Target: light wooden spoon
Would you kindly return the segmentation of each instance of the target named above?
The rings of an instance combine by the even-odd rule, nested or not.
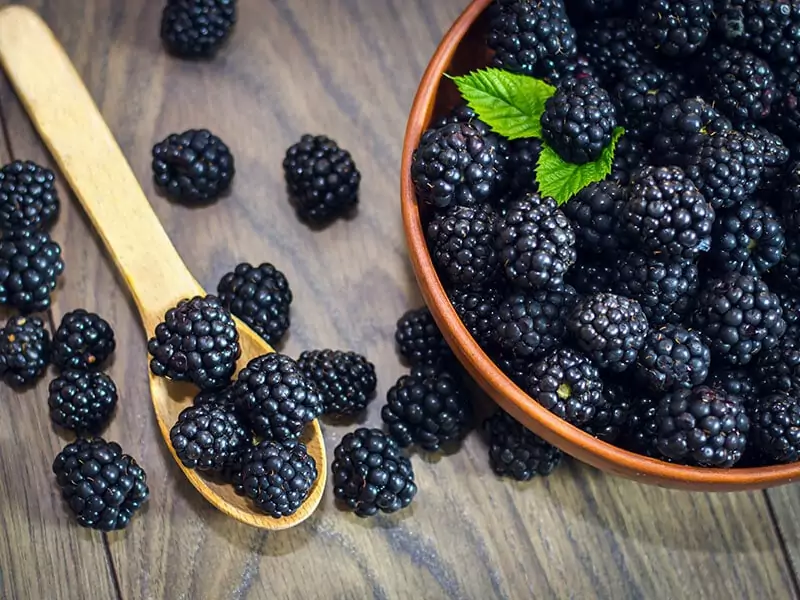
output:
[[[52,32],[35,12],[20,6],[11,6],[0,10],[0,61],[30,117],[103,241],[133,295],[148,338],[165,313],[181,299],[206,293],[185,266],[154,213],[126,159],[71,62]],[[176,384],[150,374],[151,395],[159,428],[172,455],[195,488],[220,511],[250,525],[269,530],[287,529],[305,520],[318,506],[325,486],[327,461],[322,434],[317,420],[308,425],[302,439],[315,460],[319,474],[308,499],[293,516],[276,519],[255,510],[228,485],[218,485],[182,466],[169,442],[169,431],[181,410],[190,404],[196,390],[185,384]],[[238,367],[253,358],[274,350],[237,318],[242,354]]]

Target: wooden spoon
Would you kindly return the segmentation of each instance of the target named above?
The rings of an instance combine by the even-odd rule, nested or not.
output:
[[[10,6],[0,10],[0,61],[25,108],[103,241],[133,295],[146,332],[150,336],[166,311],[183,298],[206,294],[185,266],[154,213],[126,159],[71,62],[52,32],[35,12],[20,6]],[[172,455],[194,487],[212,504],[224,513],[252,526],[272,530],[289,528],[305,520],[318,506],[325,487],[327,460],[321,431],[317,420],[308,425],[302,439],[316,463],[319,474],[307,500],[293,516],[277,519],[254,510],[246,500],[236,495],[231,486],[212,483],[181,464],[169,442],[169,431],[181,410],[190,404],[196,391],[188,385],[172,383],[150,373],[151,394],[159,428]],[[275,351],[240,320],[236,319],[242,350],[239,368],[251,358]]]

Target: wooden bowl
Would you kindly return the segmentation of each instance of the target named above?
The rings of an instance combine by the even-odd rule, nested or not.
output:
[[[642,456],[601,441],[562,420],[544,408],[511,381],[481,349],[464,326],[449,301],[432,263],[427,246],[420,210],[425,210],[425,206],[418,206],[410,176],[412,154],[430,121],[444,114],[461,102],[457,89],[443,74],[458,75],[486,66],[491,56],[485,42],[486,24],[483,13],[492,0],[474,0],[456,21],[444,37],[432,58],[418,88],[409,117],[403,146],[401,180],[401,200],[404,225],[412,265],[425,301],[444,336],[459,360],[475,380],[499,405],[532,431],[576,458],[609,473],[660,486],[695,490],[728,491],[765,488],[788,483],[800,478],[800,463],[759,468],[741,468],[723,469],[680,466]]]

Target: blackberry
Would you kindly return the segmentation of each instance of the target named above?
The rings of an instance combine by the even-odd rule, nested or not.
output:
[[[800,70],[795,66],[787,68],[779,68],[776,73],[779,97],[773,108],[773,126],[788,142],[800,135]]]
[[[510,192],[516,196],[538,192],[538,185],[536,181],[536,168],[542,148],[541,140],[537,138],[520,138],[509,142],[508,158],[506,167],[510,175]]]
[[[785,244],[785,238],[782,225],[775,211],[769,206],[753,199],[746,199],[740,204],[732,208],[720,211],[713,229],[712,256],[722,271],[740,271],[751,274],[765,273],[781,260]]]
[[[110,324],[98,314],[81,309],[76,309],[64,315],[58,328],[53,336],[52,353],[52,363],[61,369],[88,370],[101,368],[115,351],[116,345],[114,332]]]
[[[494,339],[494,319],[502,298],[499,291],[493,287],[483,291],[463,290],[454,290],[449,296],[455,310],[464,325],[482,349],[487,349],[492,346]]]
[[[624,187],[629,185],[633,174],[650,162],[648,151],[640,142],[626,133],[621,136],[618,140],[613,159],[611,172],[607,179]]]
[[[395,339],[399,352],[411,365],[422,364],[432,364],[444,361],[449,361],[452,357],[451,351],[440,331],[429,310],[425,307],[406,311],[396,322]]]
[[[170,198],[193,205],[214,201],[227,191],[235,174],[235,160],[229,149],[222,140],[206,129],[190,129],[181,133],[172,133],[152,148],[152,168],[156,185]]]
[[[219,390],[213,390],[201,391],[193,398],[193,406],[220,407],[229,412],[235,411],[233,392],[233,386],[229,386]]]
[[[428,225],[427,235],[431,248],[431,256],[438,270],[448,282],[456,286],[480,288],[492,282],[499,272],[499,259],[493,244],[495,219],[495,213],[486,206],[468,207],[455,205],[448,208],[445,212],[435,215]]]
[[[22,387],[33,383],[43,375],[50,359],[51,343],[50,336],[44,325],[44,321],[40,317],[11,316],[0,331],[0,375],[7,384],[14,387]]]
[[[605,401],[596,408],[595,413],[591,420],[581,427],[584,431],[601,440],[610,443],[615,443],[622,433],[628,421],[631,409],[631,402],[629,384],[613,379],[605,379],[603,383],[603,394]]]
[[[576,53],[576,33],[569,21],[562,0],[495,0],[488,10],[489,26],[487,42],[490,49],[494,50],[493,65],[506,70],[527,75],[536,75],[543,60],[560,56],[569,57]]]
[[[791,290],[782,290],[776,293],[778,293],[783,312],[783,316],[788,328],[796,325],[800,325],[800,296]]]
[[[218,389],[227,385],[235,371],[237,361],[241,354],[239,336],[232,318],[215,296],[209,295],[204,297],[198,296],[180,301],[177,306],[167,311],[162,322],[155,329],[155,334],[148,342],[148,351],[152,356],[150,367],[153,374],[177,381],[190,381],[202,390]]]
[[[735,273],[728,273],[719,278],[706,281],[698,296],[697,307],[694,313],[694,324],[710,341],[710,347],[714,358],[733,366],[749,364],[759,352],[775,347],[786,328],[778,296],[770,291],[766,283],[754,276]]]
[[[683,58],[691,55],[704,46],[709,35],[714,8],[712,0],[640,0],[637,5],[641,40],[643,46],[669,58]]]
[[[561,461],[563,454],[560,450],[523,426],[510,415],[501,409],[496,412],[484,422],[484,429],[489,441],[489,459],[492,470],[497,476],[507,476],[519,481],[527,481],[536,476],[546,476],[551,474]]]
[[[118,402],[118,392],[115,384],[109,376],[101,372],[89,372],[77,370],[66,370],[57,378],[50,382],[48,402],[50,417],[53,423],[61,427],[83,434],[98,434],[109,424]]]
[[[513,382],[521,388],[524,388],[530,363],[528,359],[512,358],[505,356],[498,356],[492,355],[491,357],[496,366]]]
[[[636,375],[641,383],[654,392],[665,392],[684,387],[692,387],[704,383],[708,376],[711,360],[710,350],[698,333],[676,325],[665,325],[649,332],[639,353],[636,365]]]
[[[665,70],[651,63],[645,63],[620,75],[619,80],[613,88],[612,93],[621,122],[625,126],[627,135],[645,142],[650,141],[658,131],[659,123],[659,116],[665,107],[684,98],[684,92],[677,77]]]
[[[750,440],[752,445],[757,452],[772,462],[783,463],[797,462],[800,458],[800,400],[794,395],[782,393],[775,393],[762,398],[758,403],[754,403],[749,414],[751,425]]]
[[[161,25],[161,37],[167,50],[174,55],[185,58],[207,58],[213,56],[230,36],[237,19],[236,0],[168,0],[162,12]]]
[[[31,161],[21,161],[17,160],[0,168],[0,230],[5,231],[30,230],[49,230],[57,219],[60,211],[60,202],[55,185],[55,175],[52,171]]]
[[[605,251],[615,251],[621,248],[624,242],[620,224],[620,212],[627,198],[626,189],[611,181],[602,181],[596,183],[592,183],[582,189],[563,206],[563,212],[572,222],[578,247],[588,252]]]
[[[599,20],[582,30],[578,38],[578,47],[581,53],[590,58],[593,68],[601,82],[606,86],[611,87],[624,74],[640,66],[645,60],[637,45],[636,41],[630,26],[630,21],[626,19],[613,17]]]
[[[393,439],[403,448],[416,443],[426,451],[437,452],[443,444],[461,441],[472,425],[472,407],[469,398],[456,377],[447,370],[435,365],[419,365],[412,368],[410,374],[401,376],[393,387],[387,392],[387,403],[382,407],[381,417]]]
[[[659,116],[659,130],[652,142],[652,156],[664,166],[681,166],[685,164],[687,155],[696,154],[701,146],[711,138],[732,129],[732,123],[715,108],[700,97],[690,97],[666,106]]]
[[[591,77],[595,76],[594,70],[588,58],[581,55],[574,55],[570,56],[558,56],[554,58],[546,59],[542,61],[537,69],[538,73],[538,77],[550,85],[557,86],[565,79],[583,77],[587,76]]]
[[[627,201],[620,212],[620,219],[631,237],[639,240],[646,251],[659,258],[670,259],[693,259],[710,248],[712,227],[716,212],[679,167],[645,167],[633,176]]]
[[[570,286],[566,285],[560,290],[542,290],[528,294],[514,292],[500,304],[493,322],[496,343],[508,357],[522,358],[538,356],[559,345],[566,334],[565,319],[578,300],[577,292]]]
[[[738,127],[740,131],[750,136],[759,146],[763,159],[763,164],[760,189],[772,191],[780,189],[783,182],[783,176],[784,168],[790,157],[790,152],[781,137],[762,126],[756,124],[752,122],[745,122]]]
[[[298,438],[307,424],[321,415],[324,409],[322,397],[315,384],[307,378],[296,361],[288,356],[277,353],[271,353],[253,359],[239,372],[233,392],[235,406],[237,410],[248,422],[252,430],[262,438],[278,441],[283,441]]]
[[[643,347],[648,330],[648,321],[638,302],[618,295],[607,293],[601,293],[582,298],[575,307],[567,319],[567,328],[580,348],[601,368],[618,373],[624,371],[635,362],[639,350]]]
[[[208,405],[204,406],[191,406],[181,411],[176,422],[170,430],[170,441],[177,457],[186,468],[201,471],[219,472],[234,460],[236,456],[247,444],[248,433],[236,413],[219,406]]]
[[[716,25],[723,38],[736,46],[748,48],[767,59],[771,64],[783,64],[792,65],[797,63],[800,52],[800,42],[797,35],[797,29],[800,24],[800,7],[789,0],[776,0],[767,2],[762,0],[718,0],[715,9],[717,16]]]
[[[606,292],[611,290],[613,271],[611,266],[600,261],[595,262],[587,258],[579,258],[574,267],[570,269],[566,279],[567,284],[573,286],[578,293],[582,295],[589,295],[600,292]]]
[[[533,194],[527,194],[509,204],[507,214],[497,221],[495,238],[506,277],[510,283],[522,289],[559,288],[563,283],[564,274],[576,260],[575,235],[570,221],[557,206],[554,199]]]
[[[793,291],[800,291],[800,242],[795,241],[793,234],[787,237],[783,256],[780,262],[767,273],[768,280],[771,287],[778,290]]]
[[[64,447],[54,460],[52,469],[63,498],[76,518],[79,526],[105,531],[125,529],[136,512],[149,499],[149,491],[146,480],[146,473],[131,456],[124,454],[119,444],[97,437],[91,440],[80,438]]]
[[[710,387],[723,391],[732,399],[736,399],[746,407],[750,406],[757,399],[756,386],[754,381],[751,376],[751,370],[744,368],[736,368],[724,367],[712,369],[706,383]]]
[[[702,385],[691,388],[681,388],[665,396],[659,401],[655,418],[658,430],[657,449],[664,456],[679,462],[702,466],[728,468],[739,462],[745,450],[750,424],[744,408],[741,404],[721,390]]]
[[[755,365],[754,376],[761,394],[765,395],[776,392],[797,393],[800,389],[800,326],[787,327],[786,332],[777,345],[773,348],[762,351],[758,356]]]
[[[615,107],[607,91],[599,86],[592,77],[579,77],[564,80],[559,85],[554,95],[547,99],[544,112],[541,117],[542,137],[565,162],[580,164],[590,162],[599,158],[603,150],[610,144],[612,133],[617,124]]]
[[[257,266],[244,262],[237,265],[234,270],[225,274],[220,280],[217,287],[219,299],[224,308],[240,319],[251,328],[270,345],[277,345],[290,327],[290,307],[293,300],[293,294],[286,276],[271,263],[262,263]]]
[[[603,391],[603,384],[597,369],[587,357],[567,347],[561,347],[552,350],[542,358],[530,366],[525,384],[525,391],[536,401],[559,417],[576,426],[582,426],[592,421],[597,409],[604,404]]]
[[[661,457],[656,448],[656,442],[658,434],[658,425],[656,419],[656,414],[658,406],[658,401],[647,393],[634,389],[631,400],[631,407],[618,442],[622,447],[639,454],[651,457]]]
[[[252,500],[254,505],[262,512],[276,518],[286,517],[295,513],[305,502],[318,476],[317,465],[304,444],[295,440],[288,440],[281,442],[266,440],[248,452],[244,460],[237,484],[245,496]]]
[[[315,384],[321,397],[325,414],[342,415],[353,415],[363,411],[374,394],[377,386],[377,379],[374,365],[363,355],[350,351],[325,349],[321,350],[308,350],[301,353],[298,359],[298,366],[309,380]]]
[[[0,239],[0,304],[14,307],[24,314],[45,311],[51,306],[51,293],[56,288],[58,280],[64,270],[64,263],[62,259],[60,246],[45,232],[25,231],[3,233]]]

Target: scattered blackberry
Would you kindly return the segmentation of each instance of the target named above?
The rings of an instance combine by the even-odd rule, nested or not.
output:
[[[721,390],[702,385],[691,388],[681,388],[667,395],[659,401],[655,417],[658,431],[657,448],[662,455],[679,462],[704,466],[728,468],[740,460],[745,450],[750,423],[743,406]]]
[[[775,266],[781,259],[785,244],[783,227],[775,211],[767,205],[753,199],[746,199],[740,204],[734,207],[720,212],[713,229],[712,255],[719,267],[724,271],[740,271],[751,274],[763,273]]]
[[[325,414],[342,415],[353,415],[363,411],[374,394],[377,386],[377,379],[374,365],[363,356],[355,352],[325,349],[321,350],[308,350],[301,353],[298,359],[298,365],[308,379],[316,385],[322,401]]]
[[[700,97],[690,97],[666,106],[659,116],[659,130],[652,142],[652,156],[664,166],[685,165],[687,155],[696,154],[700,147],[711,138],[732,129],[732,123],[715,108]]]
[[[563,212],[571,221],[575,232],[577,245],[588,252],[605,251],[614,251],[619,249],[625,244],[620,226],[620,212],[627,198],[626,189],[611,181],[602,181],[585,186],[563,206]]]
[[[202,390],[218,389],[227,385],[235,371],[237,361],[241,354],[238,334],[233,319],[220,303],[217,297],[209,295],[204,297],[198,296],[180,301],[177,306],[167,311],[163,321],[156,327],[154,336],[148,342],[148,350],[151,355],[150,368],[155,375],[178,381],[190,381]]]
[[[237,483],[246,497],[250,498],[259,510],[275,518],[287,517],[295,513],[305,502],[318,476],[317,465],[304,444],[295,440],[288,440],[281,442],[265,440],[247,453]]]
[[[171,134],[152,148],[152,166],[155,182],[170,198],[190,204],[201,204],[215,200],[228,190],[235,174],[234,158],[229,149],[220,138],[205,129],[190,129],[182,133]]]
[[[623,383],[614,379],[606,379],[603,383],[603,394],[605,401],[596,408],[593,418],[581,428],[586,432],[603,441],[610,443],[615,443],[622,433],[629,418],[631,409],[630,386],[627,382]]]
[[[207,58],[213,56],[230,36],[236,21],[236,0],[168,0],[162,14],[161,23],[161,37],[168,51],[177,56],[187,58]]]
[[[694,313],[694,324],[710,341],[710,348],[715,358],[730,365],[747,365],[762,350],[775,347],[786,328],[778,296],[770,291],[766,283],[756,277],[737,273],[728,273],[719,278],[705,282],[698,296],[697,307]]]
[[[599,158],[603,150],[610,144],[612,133],[617,124],[615,108],[607,91],[599,86],[592,77],[580,77],[563,80],[559,85],[554,95],[547,99],[544,112],[541,117],[542,137],[565,162],[580,164],[590,162]]]
[[[33,229],[48,231],[57,219],[60,211],[60,202],[55,185],[55,176],[52,171],[31,161],[21,161],[17,160],[0,168],[0,230],[9,231]]]
[[[64,315],[58,328],[53,336],[52,353],[52,363],[62,370],[70,369],[79,370],[100,369],[115,350],[116,343],[113,329],[109,323],[96,313],[89,312],[84,309],[76,309]]]
[[[650,162],[648,150],[637,140],[626,133],[619,138],[614,154],[611,172],[607,179],[625,187],[629,185],[633,174]]]
[[[542,358],[530,366],[525,384],[525,391],[535,400],[559,417],[576,426],[581,426],[591,422],[598,408],[604,404],[603,391],[603,384],[597,369],[587,357],[567,347],[561,347],[552,350]]]
[[[599,293],[580,300],[567,319],[567,328],[580,348],[587,353],[600,368],[619,373],[625,370],[635,362],[639,350],[643,347],[648,329],[648,322],[638,302],[615,294]]]
[[[51,343],[50,336],[44,325],[44,321],[40,317],[11,316],[0,331],[0,375],[9,386],[20,387],[28,385],[39,379],[44,373],[50,359]]]
[[[752,405],[749,415],[751,425],[750,440],[753,447],[763,456],[767,458],[772,462],[784,463],[797,462],[800,458],[800,402],[796,396],[783,393],[777,393],[766,396]]]
[[[322,224],[353,211],[359,203],[359,191],[361,175],[350,153],[327,136],[304,134],[299,141],[287,150],[283,162],[283,168],[286,184],[298,215],[301,219],[311,223]]]
[[[597,20],[579,33],[578,40],[578,46],[581,53],[589,57],[597,76],[604,85],[610,87],[624,74],[636,68],[644,62],[644,57],[638,47],[630,26],[630,21],[625,18],[612,18]]]
[[[272,353],[252,359],[239,373],[233,391],[235,407],[240,414],[244,416],[253,431],[262,438],[279,441],[299,438],[306,424],[320,416],[324,409],[322,397],[315,384],[305,376],[297,362],[288,356],[277,353]]]
[[[516,196],[528,193],[535,193],[539,190],[536,180],[536,166],[540,155],[542,144],[538,138],[520,138],[509,142],[509,148],[507,164],[507,169],[511,176],[510,185],[511,193]]]
[[[712,369],[706,383],[710,387],[723,391],[732,399],[736,399],[742,403],[746,407],[751,405],[757,399],[756,387],[755,383],[751,376],[751,371],[745,368],[735,368],[726,367]]]
[[[181,411],[177,421],[170,430],[170,442],[178,458],[186,468],[202,471],[218,472],[234,460],[236,456],[247,444],[248,434],[242,422],[235,413],[220,406],[207,405],[205,406],[191,406]]]
[[[50,382],[48,402],[51,421],[59,426],[83,434],[98,434],[107,426],[118,403],[118,394],[116,386],[109,376],[101,372],[89,372],[77,370],[65,370],[60,376]]]
[[[411,503],[417,492],[412,465],[408,458],[403,455],[396,442],[378,429],[360,428],[345,435],[334,451],[334,460],[331,466],[334,496],[357,515],[363,517],[375,515],[379,510],[390,514],[406,507]]]
[[[293,295],[288,281],[283,273],[270,263],[265,263],[255,266],[245,262],[237,265],[233,271],[225,274],[218,283],[217,290],[220,301],[224,307],[250,327],[269,344],[274,345],[280,342],[290,326],[290,306],[293,300]]]
[[[684,387],[692,387],[704,383],[708,375],[711,359],[710,351],[699,334],[677,325],[665,325],[659,328],[651,330],[646,337],[644,345],[639,352],[636,367],[636,374],[640,382],[654,392],[665,392]]]
[[[757,358],[754,372],[754,376],[761,394],[765,395],[775,392],[795,393],[800,392],[800,326],[788,327],[786,332],[777,345],[773,348],[762,351]]]
[[[642,455],[653,457],[660,456],[656,448],[656,443],[658,432],[658,425],[656,419],[656,413],[658,405],[658,401],[647,393],[640,390],[633,390],[631,401],[631,407],[618,442],[622,447]]]
[[[61,247],[47,233],[36,231],[5,232],[0,239],[0,304],[14,307],[24,314],[48,310],[51,304],[50,294],[56,287],[58,279],[64,271],[64,263],[61,256]]]
[[[120,530],[126,528],[134,514],[149,499],[149,492],[144,471],[131,456],[124,454],[119,444],[97,437],[91,440],[80,438],[64,447],[54,460],[52,468],[63,498],[81,526],[104,531]]]
[[[589,295],[601,292],[611,291],[613,271],[612,266],[606,264],[601,261],[595,262],[586,257],[581,257],[569,271],[566,278],[567,284],[573,286],[578,293],[582,295]]]
[[[229,386],[219,390],[213,390],[201,391],[193,398],[193,406],[213,406],[220,407],[230,412],[235,410],[233,392],[233,386]]]
[[[493,287],[483,291],[463,290],[454,290],[449,296],[456,312],[467,329],[482,349],[487,349],[494,343],[494,327],[493,322],[502,298],[499,291]]]
[[[565,272],[576,261],[575,234],[569,220],[557,206],[554,199],[533,194],[528,194],[510,203],[506,215],[497,221],[495,236],[506,278],[514,285],[522,289],[558,288],[562,285]]]
[[[772,191],[780,189],[783,182],[783,176],[784,168],[790,157],[790,152],[781,137],[762,126],[756,124],[752,122],[745,122],[739,126],[739,130],[754,139],[759,146],[763,159],[763,164],[760,189]]]
[[[395,339],[399,352],[411,365],[422,364],[432,364],[449,360],[452,356],[451,350],[441,333],[429,310],[424,306],[423,308],[407,310],[396,322]]]
[[[387,403],[382,407],[381,416],[391,436],[402,448],[416,443],[426,451],[435,452],[439,450],[441,445],[459,441],[465,436],[472,424],[472,409],[470,400],[457,378],[448,371],[438,366],[430,365],[413,366],[410,374],[401,376],[394,386],[387,392]]]
[[[716,25],[723,38],[732,44],[750,49],[766,59],[772,64],[796,64],[800,53],[800,42],[797,35],[797,30],[800,25],[800,7],[789,0],[764,1],[760,0],[716,0],[715,11],[717,16]]]
[[[489,459],[492,470],[497,476],[507,476],[519,481],[527,481],[536,476],[548,476],[560,464],[563,452],[523,426],[504,410],[499,410],[484,422],[484,429],[489,439]]]
[[[613,96],[621,122],[625,126],[627,135],[646,142],[652,139],[658,131],[660,114],[667,105],[677,102],[684,97],[684,92],[677,77],[665,70],[651,63],[645,63],[622,74],[613,90]]]
[[[711,20],[713,16],[713,0],[640,0],[637,5],[641,40],[643,46],[667,57],[674,58],[681,58],[689,56],[705,45],[711,26]]]

